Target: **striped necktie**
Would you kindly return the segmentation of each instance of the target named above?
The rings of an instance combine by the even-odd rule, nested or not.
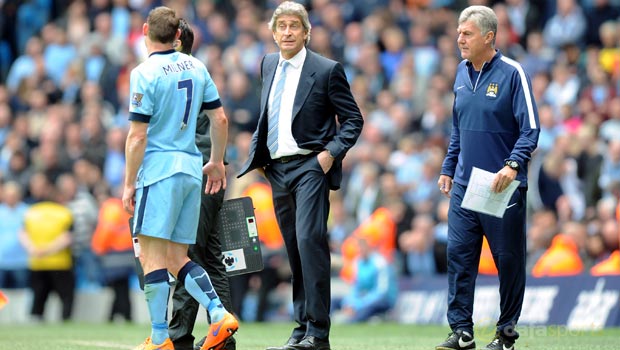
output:
[[[269,151],[273,154],[278,150],[278,127],[280,108],[286,77],[286,68],[290,63],[287,61],[283,61],[279,79],[276,85],[271,106],[269,107],[268,120],[268,130],[267,143]]]

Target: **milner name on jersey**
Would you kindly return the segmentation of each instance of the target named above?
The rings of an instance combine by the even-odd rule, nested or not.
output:
[[[166,66],[162,66],[163,71],[166,76],[170,73],[178,73],[183,71],[192,70],[196,68],[191,60],[185,60],[180,62],[170,64]]]

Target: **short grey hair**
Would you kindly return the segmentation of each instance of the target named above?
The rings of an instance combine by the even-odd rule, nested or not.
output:
[[[491,8],[484,6],[479,6],[477,5],[468,7],[462,11],[459,17],[458,22],[459,25],[467,21],[472,21],[480,30],[483,36],[489,32],[493,32],[492,46],[496,45],[495,44],[495,39],[497,32],[498,25],[498,21],[497,17],[495,13]]]
[[[308,45],[310,41],[311,26],[308,13],[303,5],[292,1],[285,1],[280,4],[273,13],[272,17],[267,26],[274,32],[276,31],[277,20],[280,16],[285,15],[293,15],[299,17],[305,30],[308,33],[304,44]]]

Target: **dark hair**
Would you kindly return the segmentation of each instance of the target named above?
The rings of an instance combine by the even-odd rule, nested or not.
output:
[[[191,53],[194,41],[194,34],[192,29],[189,23],[184,19],[180,19],[179,25],[180,33],[179,40],[181,44],[181,52],[190,55]]]

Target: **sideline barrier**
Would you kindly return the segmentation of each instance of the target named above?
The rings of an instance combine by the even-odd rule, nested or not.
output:
[[[606,327],[620,327],[620,276],[595,277],[587,275],[582,276],[549,278],[528,278],[527,282],[523,308],[518,329],[520,333],[533,332],[548,335],[552,332],[557,335],[580,331],[599,330]],[[397,304],[387,318],[401,323],[447,325],[446,315],[447,303],[447,276],[401,280],[401,289]],[[494,326],[499,314],[499,297],[497,277],[478,276],[474,308],[474,320],[478,334],[482,336],[486,330],[491,338],[494,333]],[[77,322],[88,322],[97,323],[106,322],[113,295],[111,290],[106,288],[96,292],[78,292],[75,299],[73,320]],[[5,324],[28,323],[28,312],[32,301],[30,290],[3,290],[10,301],[0,311],[0,325]],[[149,323],[148,311],[142,291],[133,290],[131,294],[133,314],[135,323]],[[45,320],[52,322],[60,322],[60,302],[54,293],[50,298],[45,314]],[[332,279],[332,296],[343,296],[349,287],[341,279],[336,278]],[[201,322],[206,322],[205,312],[199,312],[198,317]]]
[[[527,277],[523,308],[519,322],[519,326],[534,326],[557,325],[564,326],[568,330],[599,330],[606,327],[620,327],[620,276],[606,276],[596,277],[588,275],[540,278]],[[393,315],[396,321],[403,323],[418,324],[447,324],[446,316],[447,306],[447,276],[426,278],[418,278],[401,281],[401,291]],[[475,295],[473,320],[477,327],[494,327],[499,314],[499,300],[498,281],[496,276],[478,276]]]
[[[103,288],[95,291],[77,291],[75,295],[72,317],[72,321],[76,322],[97,323],[102,323],[107,322],[113,299],[113,293],[111,289],[107,288]],[[29,314],[32,303],[32,292],[28,289],[18,289],[8,290],[3,290],[10,301],[0,311],[0,329],[2,324],[24,324],[32,322]],[[133,318],[136,323],[150,323],[148,311],[143,292],[139,290],[132,290],[130,294]],[[45,308],[44,317],[45,322],[61,322],[61,301],[55,293],[51,293]],[[199,313],[199,319],[206,319],[205,313]]]

